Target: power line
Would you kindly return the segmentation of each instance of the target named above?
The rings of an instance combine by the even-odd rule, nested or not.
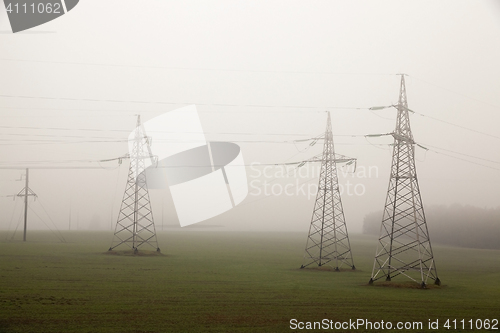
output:
[[[422,145],[418,144],[421,148],[445,155],[448,155],[444,153],[434,150],[436,149],[471,158],[498,164],[500,164],[500,162],[480,157],[435,146],[423,143]],[[33,161],[0,162],[0,165],[9,163],[20,164],[29,164],[56,163],[97,163],[105,161],[103,160],[95,160],[81,159],[79,160],[55,160]],[[230,140],[226,142],[245,143],[270,143],[277,144],[290,143],[294,144],[298,141],[304,143],[310,141],[314,142],[323,138],[311,138],[304,140],[282,141],[260,140]],[[389,146],[392,144],[373,144],[369,142],[368,144],[356,143],[340,143],[335,144],[342,145],[360,145],[383,146]],[[357,135],[343,135],[345,136],[349,136],[372,137],[377,136],[377,137],[390,135],[392,133],[387,133],[383,134]],[[269,163],[267,164],[258,164],[261,165],[285,165],[289,163]],[[465,159],[461,159],[464,161],[479,164]],[[293,162],[290,164],[298,164],[303,161]],[[179,140],[171,142],[187,142]],[[253,164],[245,164],[244,166],[250,166]],[[189,164],[182,167],[191,167]],[[87,141],[90,142],[100,142],[98,141]],[[425,148],[427,147],[432,147],[433,149]],[[79,168],[77,167],[68,167],[71,168]],[[125,142],[129,140],[121,140]],[[22,167],[23,170],[26,167]],[[485,165],[483,166],[490,167]]]
[[[190,67],[169,67],[165,66],[143,65],[120,64],[100,63],[67,62],[61,61],[40,60],[16,59],[0,58],[1,61],[23,62],[40,63],[62,64],[69,65],[91,66],[110,67],[133,68],[146,68],[155,69],[176,70],[199,71],[237,72],[258,73],[272,73],[295,74],[311,74],[334,75],[350,75],[373,76],[392,76],[398,74],[378,73],[366,73],[344,72],[318,71],[291,71],[281,70],[283,71],[275,70],[252,70],[232,69],[208,68],[196,67],[198,68]]]
[[[105,141],[90,140],[88,141],[63,141],[59,142],[55,141],[43,142],[12,143],[0,143],[0,146],[29,146],[50,145],[54,145],[65,144],[69,145],[75,143],[75,144],[94,143],[119,143],[128,142],[128,140],[121,140],[111,141],[113,140]],[[224,140],[224,142],[255,144],[265,143],[272,144],[296,144],[296,142],[290,141],[274,141],[252,140]],[[364,143],[342,142],[336,142],[335,145],[343,145],[360,146],[364,145],[381,146],[386,146],[390,144],[378,144]],[[174,141],[177,143],[182,141]]]
[[[310,138],[294,140],[292,141],[297,142],[315,140],[321,140],[324,138],[320,136],[313,137],[309,134],[287,133],[268,133],[246,132],[189,132],[181,131],[183,132],[161,131],[151,131],[147,133],[160,133],[197,134],[220,135],[251,135],[274,136],[307,136]],[[7,129],[19,129],[42,130],[77,131],[104,132],[115,132],[130,133],[130,129],[103,129],[81,128],[57,127],[18,126],[8,126],[0,125],[0,128]],[[31,136],[65,138],[83,138],[106,139],[119,139],[115,137],[99,136],[67,135],[36,134],[23,133],[1,133],[5,135],[27,137]],[[362,137],[366,134],[337,134],[336,137]],[[186,142],[184,141],[174,141],[177,142]]]
[[[49,97],[33,96],[0,95],[0,97],[13,98],[47,99],[54,100],[60,99],[64,100],[81,101],[106,102],[140,103],[160,104],[183,105],[188,105],[192,104],[199,105],[238,107],[253,107],[262,108],[266,107],[271,108],[285,108],[308,109],[328,109],[361,110],[367,110],[372,111],[391,107],[393,105],[381,107],[356,107],[334,106],[327,106],[323,107],[315,106],[289,106],[248,104],[231,104],[215,103],[211,104],[205,103],[183,103],[173,102],[151,101],[146,101],[104,100],[84,98]],[[459,128],[498,139],[500,139],[500,136],[493,135],[488,133],[457,124],[412,110],[408,110],[411,112],[430,119],[437,121]],[[80,130],[105,131],[124,131],[131,132],[128,130],[109,130],[87,129],[77,129]],[[0,126],[0,128],[13,128],[15,127]],[[287,135],[285,134],[269,134],[272,135]],[[61,129],[59,128],[46,128],[49,129]],[[28,127],[16,127],[19,128],[30,128]],[[64,130],[74,130],[69,128]],[[281,111],[285,113],[290,111]],[[293,136],[298,134],[289,134]],[[133,113],[137,111],[129,111]],[[321,113],[325,111],[317,111]],[[216,133],[220,135],[224,133]]]
[[[9,129],[25,129],[46,130],[53,130],[74,131],[87,131],[108,132],[131,132],[130,130],[120,129],[102,129],[80,128],[74,128],[54,127],[50,127],[28,126],[6,126],[2,125],[0,128]]]
[[[460,125],[447,121],[434,117],[426,115],[422,113],[412,110],[408,109],[409,112],[420,115],[420,116],[425,117],[453,126],[473,132],[491,137],[498,139],[500,139],[500,137],[481,131],[477,130],[464,126]],[[397,107],[394,105],[390,105],[386,106],[380,106],[370,107],[369,109],[370,111],[377,110],[388,109],[386,108]]]
[[[108,132],[123,132],[129,133],[133,132],[129,129],[104,129],[82,128],[53,127],[24,126],[7,126],[1,125],[0,128],[9,129],[24,129],[47,130],[75,131],[85,131]],[[245,132],[184,132],[156,131],[151,131],[147,133],[178,133],[187,134],[212,134],[235,135],[271,135],[284,136],[288,135],[293,136],[312,136],[309,134],[285,133],[267,133]]]
[[[0,146],[18,146],[39,145],[62,144],[74,144],[97,143],[120,143],[129,142],[130,140],[123,139],[125,140],[97,140],[75,141],[49,140],[19,140],[13,143],[0,143]],[[293,141],[283,141],[261,140],[224,140],[224,142],[241,143],[259,144],[263,143],[270,144],[297,144]],[[161,140],[156,142],[183,143],[191,142],[191,141],[185,141],[177,140],[167,141]],[[10,140],[0,140],[1,141],[12,141]],[[27,143],[21,143],[25,141]],[[193,143],[197,141],[192,141]]]
[[[75,162],[82,163],[95,163],[100,161],[98,160],[79,159],[81,160],[58,160],[30,161],[25,161],[5,162],[0,162],[0,164],[14,163],[17,164],[27,164],[40,163],[38,164],[47,163],[77,163]]]
[[[417,80],[422,82],[433,86],[447,91],[462,97],[479,102],[492,107],[499,108],[500,108],[500,106],[489,103],[463,94],[455,91],[448,88],[443,87],[439,85],[433,83],[411,75],[411,77],[417,79]]]
[[[33,96],[23,95],[14,95],[0,94],[0,97],[7,98],[37,99],[46,100],[54,100],[77,101],[98,102],[121,103],[146,104],[178,105],[189,105],[208,106],[231,107],[241,107],[264,108],[280,108],[303,109],[322,109],[320,110],[329,109],[361,110],[367,110],[367,107],[355,107],[333,106],[307,106],[285,105],[275,105],[253,104],[242,104],[220,103],[208,103],[186,102],[177,102],[155,101],[122,100],[116,99],[102,99],[84,98],[62,97]]]
[[[42,118],[53,117],[61,118],[68,117],[66,118],[86,117],[96,117],[103,118],[102,112],[132,112],[136,113],[141,112],[154,112],[158,113],[158,110],[154,110],[146,111],[142,110],[138,111],[138,110],[98,109],[78,109],[72,108],[69,111],[68,108],[52,108],[30,107],[20,107],[4,106],[0,106],[0,109],[15,110],[34,110],[57,111],[62,111],[66,112],[71,111],[99,112],[101,114],[93,115],[89,115],[88,113],[83,115],[68,114],[64,115],[48,115],[44,113],[39,115],[31,115],[28,117],[38,117]],[[9,114],[1,116],[4,118],[6,117],[13,118],[26,118],[26,115],[18,114]],[[108,114],[104,117],[117,117],[132,116],[134,115],[118,114],[114,115]]]
[[[127,140],[117,140],[113,141],[109,140],[103,141],[105,140],[99,140],[77,141],[72,141],[42,140],[20,140],[23,141],[28,141],[28,143],[0,143],[0,146],[15,146],[36,145],[43,145],[58,144],[56,145],[63,144],[74,144],[95,143],[104,143],[123,142],[127,142]]]
[[[161,113],[161,111],[155,110],[136,110],[114,109],[80,109],[71,108],[70,110],[67,108],[51,108],[29,107],[14,107],[0,106],[0,109],[27,110],[67,111],[104,112],[124,112],[135,113],[127,115],[126,114],[118,115],[106,115],[107,117],[134,116],[138,113]],[[287,114],[295,112],[304,112],[301,110],[252,110],[238,111],[233,109],[231,110],[221,110],[198,110],[199,113],[236,113],[240,112],[251,113],[283,113]],[[217,104],[183,103],[177,103],[173,102],[170,104],[187,105],[185,104],[193,105],[191,104],[207,106],[233,106],[237,107],[244,106],[248,106],[250,105],[234,104],[225,104],[221,105]],[[97,115],[50,115],[48,116],[42,115],[39,117],[66,117],[70,118],[77,117],[102,117],[102,113]],[[334,110],[349,110],[353,109],[358,110],[365,110],[365,107],[352,107],[336,106],[331,108]],[[317,106],[305,106],[311,108],[316,108],[319,110],[309,112],[324,113],[323,107]],[[267,107],[271,108],[284,107],[286,106],[268,105],[256,105],[260,107]],[[27,116],[10,114],[3,117],[17,117],[22,118]],[[302,108],[302,106],[297,106],[297,108]],[[29,115],[33,117],[37,115]],[[149,103],[148,101],[143,103]]]
[[[82,140],[78,141],[56,140],[25,139],[12,140],[8,139],[0,139],[0,142],[10,142],[8,143],[0,143],[0,146],[34,145],[53,144],[71,144],[94,143],[122,143],[132,141],[128,139],[117,139],[109,138],[109,140]],[[307,143],[314,140],[316,141],[319,139],[313,138],[300,140],[224,140],[225,142],[244,143],[262,143],[285,144],[294,144]],[[176,139],[168,140],[161,139],[153,141],[155,142],[180,143],[197,142],[199,141],[177,140]],[[13,135],[29,137],[38,135],[26,134],[22,135],[18,134],[11,134]],[[233,135],[238,133],[216,133],[219,134],[228,134]],[[67,136],[70,138],[75,138],[79,136]],[[49,135],[40,135],[46,137],[52,137]],[[245,135],[250,135],[247,133],[239,133]],[[54,137],[66,137],[64,136],[51,136]],[[83,135],[79,137],[86,138]],[[263,134],[267,136],[271,134]],[[287,133],[282,135],[288,135]]]
[[[227,140],[227,142],[244,143],[258,143],[287,144],[308,143],[311,147],[319,140],[323,140],[323,137],[311,137],[306,139],[290,140]],[[29,142],[33,141],[37,144],[62,143],[62,144],[81,143],[92,143],[115,142],[127,142],[129,139],[123,140],[109,140],[105,141],[101,140],[73,141],[51,140],[22,140]],[[102,161],[100,160],[67,160],[59,161],[51,160],[49,161],[20,161],[12,162],[17,164],[22,163],[63,163],[86,162],[90,163]],[[433,148],[464,156],[493,163],[500,164],[499,162],[451,150],[430,145],[425,145]],[[370,134],[366,135],[356,134],[350,134],[336,135],[343,137],[378,137],[392,135],[392,133],[384,133],[380,134]],[[249,135],[289,135],[287,134],[279,134],[273,133],[269,134],[255,133],[237,133],[234,132],[230,133],[216,133],[219,134],[228,134],[232,135],[236,134]],[[170,142],[174,143],[181,142],[189,142],[184,140],[159,140],[159,142]],[[358,143],[339,143],[337,144],[356,145],[362,145]],[[73,130],[75,129],[57,128],[53,128],[51,129],[64,130]],[[42,129],[38,127],[27,127],[31,129]],[[78,136],[67,136],[70,137],[80,137]],[[373,145],[370,141],[368,145]],[[105,130],[96,130],[100,132]],[[423,149],[428,149],[422,146],[421,146]],[[10,163],[8,162],[0,162],[0,163]],[[93,131],[93,129],[84,129],[89,130]],[[6,126],[0,126],[1,127],[8,127]],[[383,144],[384,146],[388,144]]]
[[[29,133],[31,134],[23,133],[2,133],[1,135],[6,136],[10,136],[31,137],[42,137],[63,138],[84,138],[105,139],[118,139],[114,137],[106,137],[94,136],[72,135],[63,135],[43,134],[35,134]],[[0,139],[0,140],[5,141],[7,140]]]
[[[497,136],[481,131],[470,128],[450,122],[434,117],[430,116],[414,111],[412,111],[416,114],[420,115],[420,116],[429,118],[446,124],[470,131],[476,133],[484,135],[498,139],[500,139],[500,136]]]
[[[109,170],[111,169],[100,166],[99,167],[95,166],[34,166],[30,165],[29,167],[30,169],[51,170],[94,170]],[[500,170],[500,169],[480,163],[469,160],[452,155],[441,152],[434,149],[426,149],[435,153],[443,155],[454,158],[459,160],[477,165],[496,170]],[[261,166],[268,166],[291,165],[298,165],[304,161],[297,161],[299,162],[281,163],[264,163],[252,164],[236,165],[239,166],[252,167]],[[25,165],[21,166],[20,165],[4,166],[0,166],[0,170],[23,170],[27,167]],[[184,165],[180,166],[175,167],[199,167],[201,166],[189,165]],[[482,159],[469,155],[465,155],[475,159]],[[493,163],[499,164],[500,162],[494,161],[490,161]],[[378,144],[381,146],[386,146],[389,144]],[[96,161],[87,161],[90,163],[96,163]],[[160,168],[166,168],[168,167],[162,166],[157,167]],[[48,163],[51,161],[45,161],[42,163]],[[112,170],[117,168],[112,168]]]
[[[433,147],[433,148],[449,152],[460,155],[476,159],[493,163],[498,164],[500,164],[500,162],[492,160],[479,157],[451,150],[434,146],[426,144],[423,144],[424,146],[429,147]]]
[[[0,141],[7,142],[54,142],[69,143],[92,142],[127,142],[132,140],[112,137],[76,136],[74,135],[69,136],[63,135],[48,135],[30,134],[6,133],[2,135],[9,136],[34,137],[55,138],[67,138],[74,139],[78,138],[99,139],[110,139],[108,140],[93,140],[81,141],[59,140],[23,139],[4,139],[0,138]],[[231,139],[227,139],[224,141],[232,142],[277,143],[306,143],[310,141],[314,141],[323,140],[323,138],[316,138],[312,138],[293,140],[253,140]],[[272,135],[283,136],[288,136],[293,134],[249,133],[224,133],[220,132],[216,133],[203,133],[206,134],[229,135],[257,135],[268,136]],[[199,142],[195,140],[159,139],[154,140],[154,142],[184,143],[189,142]],[[346,134],[342,135],[333,135],[336,137],[363,137],[366,135],[360,134],[355,134],[353,135]],[[182,134],[190,133],[188,132],[183,132]],[[210,141],[217,141],[215,140],[207,140]],[[162,133],[168,133],[167,131]],[[298,135],[302,134],[294,134]]]
[[[64,170],[68,169],[79,170],[93,170],[91,169],[98,170],[106,170],[106,169],[102,167],[80,166],[33,166],[35,167],[30,166],[29,169],[38,169],[43,170],[41,169],[52,170]],[[5,170],[23,170],[27,168],[24,166],[0,166],[0,169]]]
[[[497,168],[493,167],[480,163],[479,163],[462,158],[448,154],[434,150],[428,149],[431,151],[435,153],[443,155],[454,158],[460,160],[477,165],[492,169],[500,171],[500,168]],[[494,163],[499,163],[497,162],[496,162]]]
[[[500,164],[500,162],[475,156],[443,148],[438,147],[436,146],[424,144],[422,145],[415,143],[418,146],[426,150],[429,150],[439,154],[441,154],[462,160],[471,163],[487,167],[492,169],[499,170],[499,169],[489,166],[475,162],[457,157],[452,155],[447,154],[434,150],[435,149],[441,150],[460,155],[489,162],[497,164]],[[374,134],[366,135],[365,138],[372,137],[380,137],[384,136],[393,135],[393,133],[386,133],[384,134]],[[428,146],[429,147],[433,147],[434,149],[425,148]]]
[[[38,217],[39,219],[61,242],[66,242],[65,240],[58,229],[57,228],[57,227],[49,215],[49,219],[52,223],[56,229],[58,233],[55,232],[41,217],[37,214],[35,210],[30,207],[29,206],[30,211]],[[42,207],[44,211],[46,210]],[[59,232],[59,236],[58,234]]]
[[[76,162],[83,163],[81,162],[92,163],[110,162],[116,160],[120,160],[129,158],[126,156],[116,158],[103,160],[62,160],[58,161],[54,160],[44,161],[19,161],[13,162],[18,164],[29,163],[72,163]],[[311,159],[292,162],[270,163],[252,163],[248,164],[232,165],[235,166],[249,167],[262,166],[268,166],[291,165],[298,165],[306,163],[314,163],[319,162],[314,157]],[[29,166],[30,169],[97,169],[106,169],[103,167],[77,166]],[[207,166],[199,165],[187,165],[165,166],[159,166],[154,167],[159,169],[168,168],[177,168],[181,167],[204,168]],[[0,164],[0,169],[11,169],[15,170],[20,169],[24,169],[27,167],[15,166],[1,166]],[[298,155],[296,154],[291,157]]]

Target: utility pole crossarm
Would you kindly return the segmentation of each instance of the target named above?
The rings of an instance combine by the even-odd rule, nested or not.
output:
[[[29,188],[28,187],[27,191],[28,189],[27,194],[25,189],[23,189],[18,193],[14,196],[20,197],[29,196],[39,197],[36,195],[38,194],[36,194]]]

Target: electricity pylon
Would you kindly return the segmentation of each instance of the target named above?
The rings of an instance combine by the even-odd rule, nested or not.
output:
[[[344,266],[355,269],[352,256],[339,188],[336,162],[347,162],[351,163],[355,160],[344,156],[336,158],[333,141],[330,113],[328,111],[328,116],[326,130],[324,138],[324,145],[322,157],[311,160],[321,162],[321,168],[317,194],[304,255],[304,260],[301,269],[314,264],[321,266],[328,264],[338,271]]]
[[[414,158],[415,150],[415,143],[411,131],[404,76],[404,73],[401,77],[399,100],[397,106],[397,117],[395,130],[392,134],[394,138],[393,154],[391,172],[387,196],[382,219],[379,242],[375,256],[370,283],[383,278],[388,281],[399,275],[403,275],[425,287],[429,278],[433,280],[435,284],[440,285],[435,264],[420,192],[418,182]]]
[[[112,244],[108,251],[113,250],[121,245],[125,245],[132,249],[137,254],[140,247],[142,249],[148,245],[160,253],[157,241],[156,233],[149,195],[146,178],[145,168],[145,161],[153,158],[149,144],[149,140],[141,123],[140,116],[138,116],[133,145],[133,148],[129,155],[130,159],[130,165],[128,174],[128,178],[116,225]]]

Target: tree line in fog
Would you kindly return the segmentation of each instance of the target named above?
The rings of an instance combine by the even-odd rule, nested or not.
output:
[[[500,249],[500,207],[493,209],[486,209],[470,206],[464,206],[456,204],[449,206],[430,206],[425,208],[425,213],[430,236],[432,243],[437,243],[445,245],[464,247],[488,249]],[[365,215],[362,233],[369,234],[379,235],[382,218],[382,210]]]

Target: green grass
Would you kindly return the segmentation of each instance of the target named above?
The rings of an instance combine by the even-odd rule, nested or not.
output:
[[[442,286],[424,290],[404,287],[404,278],[393,281],[401,287],[368,286],[376,243],[372,236],[351,235],[351,243],[357,270],[337,272],[314,269],[300,269],[306,234],[206,232],[190,230],[173,230],[158,235],[163,256],[106,255],[112,234],[104,232],[63,232],[68,243],[55,243],[47,232],[29,232],[29,242],[0,243],[0,332],[290,332],[289,321],[293,318],[302,321],[319,321],[325,318],[337,321],[362,318],[374,321],[419,321],[455,319],[500,319],[500,251],[433,246]],[[0,239],[5,239],[5,234],[0,234]]]

